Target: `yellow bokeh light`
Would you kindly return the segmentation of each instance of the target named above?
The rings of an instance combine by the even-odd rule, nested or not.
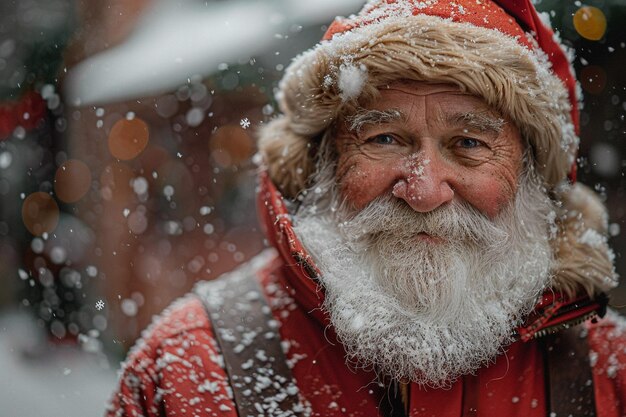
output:
[[[583,6],[574,14],[573,19],[574,26],[577,32],[584,38],[591,40],[600,40],[606,32],[607,24],[606,18],[603,12],[598,8],[590,6]]]
[[[138,156],[147,146],[149,139],[149,130],[147,124],[140,119],[136,117],[132,119],[122,119],[115,123],[111,130],[108,140],[109,150],[114,157],[120,160],[131,160]]]
[[[34,192],[25,199],[22,208],[22,218],[25,226],[33,235],[38,236],[43,234],[52,232],[58,224],[60,215],[58,206],[55,200],[48,194],[44,192]]]
[[[91,186],[92,176],[89,167],[83,162],[79,160],[71,159],[62,164],[57,170],[55,176],[55,191],[58,198],[62,201],[68,203],[72,203],[78,201],[85,195]]]

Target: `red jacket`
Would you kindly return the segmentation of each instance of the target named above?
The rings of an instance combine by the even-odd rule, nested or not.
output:
[[[281,198],[270,181],[263,177],[260,195],[262,219],[267,228],[268,239],[277,250],[273,259],[257,275],[276,321],[281,323],[280,331],[287,358],[303,402],[311,416],[363,416],[370,417],[382,415],[379,406],[385,402],[387,388],[377,385],[374,373],[349,368],[345,363],[345,353],[329,325],[328,317],[320,308],[324,296],[310,276],[317,272],[293,232]],[[106,416],[221,416],[236,417],[236,413],[209,320],[202,304],[195,296],[186,296],[167,309],[142,336],[123,365],[119,386],[112,399]],[[410,388],[410,416],[427,416],[456,417],[462,415],[462,392],[469,388],[478,393],[478,416],[545,416],[544,364],[537,336],[547,327],[558,326],[563,320],[572,321],[588,315],[588,307],[582,307],[565,315],[558,315],[559,306],[568,301],[546,295],[528,325],[519,329],[520,341],[513,343],[489,366],[479,369],[475,376],[462,377],[448,389],[428,389],[412,384]],[[598,417],[618,417],[626,415],[626,321],[610,312],[603,320],[585,323],[593,368],[595,397]]]

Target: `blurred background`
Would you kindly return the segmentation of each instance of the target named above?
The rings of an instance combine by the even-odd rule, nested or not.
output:
[[[258,253],[265,246],[254,211],[255,166],[255,131],[275,114],[274,92],[283,71],[295,55],[318,42],[333,17],[358,11],[361,0],[263,0],[3,0],[0,4],[0,370],[0,416],[102,416],[122,358],[151,318],[200,280],[211,279]],[[559,1],[543,0],[536,3],[566,44],[577,50],[574,65],[584,94],[579,179],[600,193],[609,208],[611,241],[620,275],[626,275],[625,195],[626,147],[626,6],[622,0]],[[622,286],[611,294],[611,305],[626,312],[626,290]]]

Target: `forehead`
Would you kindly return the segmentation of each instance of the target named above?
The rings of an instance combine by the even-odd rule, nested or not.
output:
[[[486,104],[482,98],[463,92],[457,85],[440,83],[430,83],[415,81],[404,80],[391,83],[378,89],[381,95],[366,105],[367,108],[378,109],[393,107],[399,107],[410,108],[422,105],[427,105],[435,109],[455,111],[486,111],[495,112]]]

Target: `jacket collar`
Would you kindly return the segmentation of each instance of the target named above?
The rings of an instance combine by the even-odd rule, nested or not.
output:
[[[330,320],[320,308],[324,300],[324,293],[317,279],[320,274],[312,259],[294,232],[290,216],[282,196],[273,183],[266,172],[262,171],[259,175],[259,186],[257,190],[257,209],[260,222],[270,245],[276,249],[288,268],[287,278],[290,284],[295,290],[295,299],[319,321],[325,325],[329,324]]]
[[[266,172],[262,171],[259,175],[259,183],[257,201],[259,217],[270,245],[276,249],[288,268],[287,280],[295,290],[295,299],[322,324],[326,327],[330,322],[328,315],[321,309],[324,299],[324,294],[317,278],[321,273],[296,235],[284,199]],[[523,325],[516,329],[516,336],[524,342],[544,336],[581,323],[586,320],[604,316],[608,300],[604,292],[592,298],[583,291],[573,296],[548,288],[544,293],[533,310],[526,319]]]

